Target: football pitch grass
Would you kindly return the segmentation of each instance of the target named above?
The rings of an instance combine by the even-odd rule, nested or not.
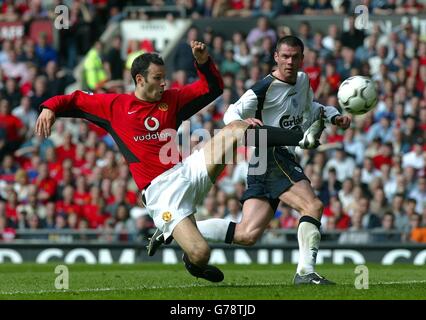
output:
[[[67,265],[69,272],[69,289],[55,290],[55,280],[58,275],[54,272],[57,264],[38,265],[34,264],[0,264],[0,299],[57,299],[61,300],[78,299],[132,299],[155,300],[236,300],[333,299],[426,299],[426,266],[400,265],[386,266],[367,264],[369,276],[369,289],[355,289],[355,278],[360,275],[355,273],[355,265],[319,265],[316,271],[339,284],[335,286],[293,286],[292,281],[296,266],[288,264],[278,265],[218,265],[225,272],[225,280],[217,284],[213,284],[201,279],[196,279],[189,275],[182,264],[169,265],[145,263],[130,265],[89,265],[77,264]]]

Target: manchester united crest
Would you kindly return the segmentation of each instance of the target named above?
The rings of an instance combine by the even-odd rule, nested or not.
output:
[[[167,211],[162,214],[162,218],[165,222],[169,222],[171,220],[172,216],[171,212]]]
[[[168,105],[165,103],[160,103],[158,106],[158,108],[159,110],[164,112],[168,110]]]

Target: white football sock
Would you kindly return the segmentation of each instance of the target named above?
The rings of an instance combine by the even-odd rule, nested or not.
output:
[[[201,221],[197,221],[197,226],[200,232],[205,239],[211,241],[221,242],[225,242],[230,222],[231,221],[217,218],[214,218]]]
[[[299,262],[297,268],[297,273],[301,275],[308,274],[314,272],[315,263],[321,237],[320,231],[317,226],[312,223],[306,221],[302,221],[299,225],[298,230],[299,256]]]

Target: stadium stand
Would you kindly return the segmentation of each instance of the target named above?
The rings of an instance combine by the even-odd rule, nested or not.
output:
[[[237,1],[156,0],[126,1],[90,0],[70,1],[70,29],[56,30],[51,26],[57,15],[54,10],[59,1],[0,1],[0,241],[32,239],[68,242],[76,240],[142,242],[147,240],[154,226],[138,198],[137,190],[123,158],[107,133],[89,123],[78,120],[58,119],[50,139],[42,139],[32,134],[40,103],[51,96],[66,93],[66,87],[75,81],[74,71],[79,70],[84,88],[96,92],[130,92],[129,65],[139,53],[157,51],[156,43],[148,39],[124,43],[118,35],[108,44],[98,40],[107,27],[127,19],[149,20],[154,18],[179,19],[224,18],[257,19],[254,27],[246,33],[237,27],[226,34],[216,32],[213,27],[202,30],[190,28],[175,46],[174,55],[168,58],[173,69],[167,85],[177,88],[195,79],[188,41],[199,38],[205,42],[224,76],[225,84],[224,95],[191,119],[191,132],[201,128],[211,131],[222,126],[223,113],[245,90],[272,70],[274,45],[277,38],[287,34],[299,35],[306,45],[304,70],[309,76],[316,98],[324,104],[337,105],[336,94],[340,83],[347,77],[360,74],[370,76],[379,88],[380,101],[373,111],[363,116],[354,117],[353,126],[344,133],[331,126],[323,133],[321,147],[313,151],[300,151],[298,155],[317,193],[326,206],[322,222],[325,239],[336,243],[403,242],[426,242],[426,37],[410,20],[385,33],[377,23],[369,30],[357,30],[354,18],[348,17],[346,31],[340,25],[330,24],[326,32],[313,30],[309,22],[301,21],[297,28],[274,24],[271,19],[284,15],[327,16],[348,14],[359,1]],[[238,199],[245,187],[245,165],[244,161],[236,165],[229,165],[199,209],[199,218],[224,217],[238,221],[241,214]],[[263,243],[281,243],[295,240],[298,214],[280,203]],[[424,1],[373,1],[368,1],[371,15],[415,15],[426,13]],[[45,30],[41,21],[51,27]]]

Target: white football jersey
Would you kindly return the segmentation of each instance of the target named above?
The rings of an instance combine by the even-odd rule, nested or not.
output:
[[[298,72],[296,84],[292,85],[282,81],[270,74],[258,82],[250,89],[245,92],[238,101],[230,105],[224,116],[225,125],[233,121],[251,118],[255,118],[259,119],[266,125],[284,128],[285,129],[295,129],[299,128],[304,131],[318,118],[320,107],[324,107],[326,117],[329,123],[334,116],[341,114],[334,106],[325,106],[313,101],[313,92],[310,86],[308,76],[303,72]],[[287,147],[290,152],[294,153],[295,147]]]

